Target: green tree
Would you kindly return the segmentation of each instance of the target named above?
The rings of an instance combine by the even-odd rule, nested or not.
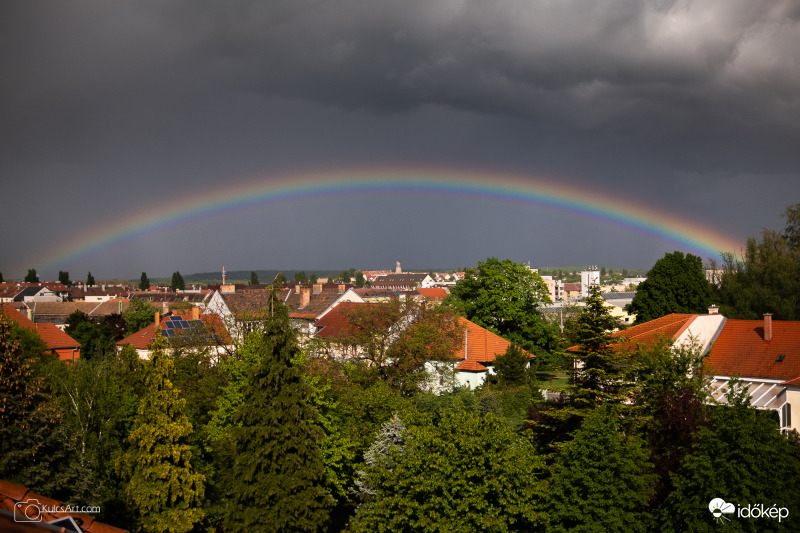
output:
[[[4,281],[3,276],[1,271],[0,273],[0,283],[3,283]]]
[[[138,286],[141,291],[146,291],[149,289],[150,285],[150,281],[148,277],[147,276],[146,272],[142,272],[141,275],[140,281]]]
[[[233,462],[227,477],[228,504],[225,522],[227,531],[318,531],[327,520],[332,500],[326,489],[320,446],[324,438],[317,411],[310,402],[311,391],[300,367],[293,362],[300,354],[295,333],[290,327],[286,307],[277,299],[274,316],[266,321],[263,333],[264,345],[259,366],[254,370],[243,392],[243,402],[232,419],[235,426],[231,431],[233,450]]]
[[[648,461],[648,451],[639,437],[625,435],[620,429],[615,410],[607,405],[593,411],[585,420],[580,429],[574,433],[572,440],[564,444],[551,469],[551,480],[548,490],[549,499],[546,507],[549,517],[548,532],[616,532],[647,531],[649,516],[646,512],[646,505],[649,499],[654,476],[647,473]]]
[[[308,280],[305,271],[296,271],[294,275],[294,281],[298,283],[306,283]]]
[[[131,300],[127,310],[123,312],[122,316],[124,320],[127,334],[131,334],[136,332],[149,325],[154,323],[155,319],[155,315],[159,309],[146,301],[135,298]]]
[[[721,528],[708,508],[711,498],[722,498],[738,507],[755,504],[788,509],[790,519],[779,522],[774,519],[748,519],[732,517],[730,522],[725,521],[725,531],[797,531],[797,517],[800,512],[800,487],[796,482],[800,474],[800,450],[796,436],[781,434],[769,412],[755,410],[749,404],[749,394],[735,385],[728,393],[728,406],[714,408],[709,425],[700,429],[691,451],[684,459],[674,480],[675,487],[659,510],[659,516],[663,531],[717,531]]]
[[[354,283],[357,288],[363,288],[365,287],[367,282],[362,271],[358,270],[360,271],[356,271],[355,276],[355,283]]]
[[[172,274],[171,283],[171,288],[175,293],[179,290],[185,290],[186,286],[183,278],[179,271],[177,271]]]
[[[312,273],[309,278],[309,282],[313,284],[316,284],[318,279],[317,275],[314,273]]]
[[[676,251],[667,254],[656,262],[647,274],[647,279],[640,284],[631,303],[625,307],[628,312],[636,315],[636,325],[673,313],[706,313],[711,302],[711,284],[707,281],[701,258],[693,255]]]
[[[528,380],[528,369],[530,362],[530,357],[525,353],[519,347],[512,344],[507,349],[502,355],[498,355],[495,359],[494,364],[499,382],[502,386],[511,387],[525,384]]]
[[[89,286],[93,286],[97,283],[95,283],[95,279],[90,271],[87,274],[86,285]]]
[[[626,398],[630,385],[629,377],[634,368],[630,364],[631,358],[629,354],[614,349],[614,343],[611,334],[618,325],[617,321],[612,317],[598,286],[589,287],[589,294],[585,301],[586,305],[575,322],[575,335],[578,341],[577,345],[570,355],[579,361],[575,368],[570,394],[574,405],[580,408],[593,407],[602,402],[620,402]]]
[[[250,280],[249,284],[252,285],[256,285],[260,284],[257,273],[255,271],[251,271],[250,274]]]
[[[24,282],[29,283],[36,283],[39,281],[39,277],[36,271],[36,269],[29,269],[27,274],[25,278],[24,277]]]
[[[129,505],[134,510],[139,530],[150,532],[189,532],[205,516],[201,506],[205,489],[205,477],[196,471],[192,464],[192,452],[188,441],[193,429],[184,412],[185,401],[171,381],[174,365],[165,352],[166,343],[162,335],[157,335],[152,347],[144,394],[139,406],[135,426],[129,437],[131,446],[120,459],[119,468],[129,480],[124,491]]]
[[[59,282],[68,287],[72,287],[73,283],[72,282],[69,278],[69,273],[64,271],[59,271],[59,273],[58,278]]]
[[[483,416],[478,413],[459,410],[444,410],[436,423],[423,419],[406,423],[407,429],[402,436],[402,442],[380,435],[375,444],[385,443],[380,449],[370,448],[372,463],[365,467],[365,487],[376,494],[360,506],[350,525],[353,532],[438,531],[466,532],[485,531],[531,531],[544,524],[545,516],[541,509],[544,485],[535,473],[541,466],[529,442],[516,434],[501,420],[491,414]]]
[[[723,254],[722,276],[715,295],[718,299],[721,313],[730,318],[743,319],[758,319],[766,312],[772,313],[775,320],[800,320],[800,203],[787,207],[785,213],[786,227],[783,233],[772,230],[763,229],[760,241],[753,238],[748,240],[743,259],[738,259],[731,253]]]
[[[459,281],[452,289],[446,301],[457,309],[468,319],[494,332],[513,343],[533,353],[555,349],[557,337],[555,327],[544,322],[541,318],[538,308],[541,303],[551,303],[547,287],[539,275],[529,270],[526,266],[507,259],[501,260],[491,257],[484,261],[479,262],[477,266],[466,270],[464,279]]]

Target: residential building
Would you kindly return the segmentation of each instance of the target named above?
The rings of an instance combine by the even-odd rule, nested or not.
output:
[[[49,353],[57,355],[61,361],[73,361],[79,359],[81,347],[77,341],[51,323],[43,323],[37,324],[17,310],[4,305],[0,305],[0,314],[4,315],[6,318],[15,322],[20,326],[34,332],[44,343],[47,347]]]

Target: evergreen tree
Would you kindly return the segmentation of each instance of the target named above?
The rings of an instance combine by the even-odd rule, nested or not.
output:
[[[314,273],[312,273],[309,278],[309,282],[313,284],[316,284],[318,279],[317,275]]]
[[[3,276],[1,271],[0,273],[0,283],[3,283],[4,281]]]
[[[138,286],[141,291],[146,291],[148,290],[150,285],[150,281],[146,274],[146,272],[142,272],[141,275],[140,281]]]
[[[706,279],[701,257],[676,251],[667,254],[656,262],[647,274],[647,279],[640,284],[631,303],[625,307],[628,312],[636,315],[636,325],[673,313],[706,313],[711,300],[711,285]]]
[[[192,427],[183,411],[186,403],[172,383],[173,363],[165,353],[166,342],[160,334],[151,346],[152,354],[147,372],[144,395],[140,403],[134,428],[129,437],[131,445],[119,461],[120,471],[129,479],[124,492],[129,505],[136,514],[139,530],[150,532],[189,532],[205,516],[201,506],[205,488],[205,477],[196,471],[191,462],[192,454],[189,443]]]
[[[241,427],[232,428],[233,463],[228,476],[228,504],[225,523],[228,531],[318,531],[326,522],[333,502],[326,489],[320,445],[324,438],[317,411],[309,401],[311,390],[302,373],[302,369],[293,362],[301,354],[295,334],[289,324],[287,310],[280,300],[275,298],[273,316],[266,321],[263,333],[264,348],[259,366],[252,373],[243,393],[243,402],[233,418],[233,423]]]
[[[549,519],[548,532],[616,532],[647,531],[649,516],[645,511],[655,476],[646,473],[648,452],[639,438],[624,435],[620,430],[615,410],[610,406],[604,406],[593,411],[585,420],[581,428],[574,433],[572,440],[564,444],[551,469],[551,481],[548,491],[549,498],[547,508]]]
[[[36,269],[29,269],[27,274],[25,278],[24,277],[24,282],[29,283],[36,283],[39,281],[39,277],[36,271]]]
[[[308,281],[307,276],[305,271],[299,271],[294,273],[294,280],[298,283],[305,283]]]
[[[362,288],[366,286],[366,280],[364,276],[362,271],[358,270],[355,274],[355,286],[358,288]]]
[[[252,285],[256,285],[260,284],[257,273],[255,271],[251,271],[250,274],[250,280],[249,284]]]
[[[609,401],[618,402],[622,400],[628,387],[626,382],[627,374],[631,369],[626,364],[630,358],[628,354],[616,352],[610,335],[619,323],[612,317],[599,288],[595,285],[589,288],[589,294],[585,301],[586,305],[576,321],[575,332],[578,342],[576,351],[570,354],[582,363],[576,366],[573,385],[570,390],[573,402],[578,407],[594,407],[597,403]]]
[[[514,386],[521,385],[527,382],[528,378],[528,366],[531,358],[518,347],[512,344],[507,349],[504,354],[497,356],[494,362],[500,384],[504,386]]]
[[[171,284],[171,288],[175,293],[179,290],[185,290],[186,286],[183,278],[179,271],[177,271],[172,274]]]
[[[91,272],[88,272],[86,281],[86,285],[89,286],[94,286],[95,284],[95,279],[92,274]]]
[[[58,278],[59,282],[68,287],[72,287],[73,283],[72,282],[69,278],[69,273],[64,271],[59,271],[59,273]]]

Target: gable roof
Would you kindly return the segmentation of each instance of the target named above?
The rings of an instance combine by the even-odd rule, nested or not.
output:
[[[49,350],[53,351],[60,350],[74,350],[79,353],[81,346],[77,341],[51,323],[43,323],[37,324],[21,313],[4,305],[0,305],[0,313],[14,321],[22,327],[31,330],[37,334],[45,344]]]
[[[680,314],[674,313],[644,323],[632,326],[627,329],[613,333],[610,337],[623,340],[613,345],[615,351],[633,351],[638,345],[651,346],[662,339],[674,341],[680,336],[698,315],[694,314]]]
[[[485,364],[494,362],[497,355],[503,355],[511,343],[492,332],[460,316],[459,323],[465,327],[464,342],[454,356],[462,361],[456,366],[456,370],[469,371],[487,371]],[[532,360],[536,356],[523,350]]]
[[[264,313],[269,309],[270,297],[271,289],[254,289],[240,292],[220,292],[218,293],[232,314],[237,318],[250,317],[254,317]]]
[[[335,339],[347,336],[351,334],[352,330],[348,316],[348,312],[358,306],[375,305],[370,303],[352,302],[342,302],[318,320],[314,324],[318,330],[316,336],[325,339]]]
[[[418,288],[415,290],[427,300],[439,301],[444,299],[448,294],[444,288],[436,287],[434,288]]]
[[[315,292],[310,286],[304,287],[299,286],[295,290],[291,290],[287,295],[284,302],[287,306],[290,319],[291,318],[315,319],[330,307],[346,291],[344,283],[341,287],[337,286],[333,287],[323,288]],[[302,295],[299,291],[308,290],[308,302],[304,304]]]
[[[717,375],[739,375],[743,377],[786,380],[788,384],[800,384],[800,321],[771,321],[772,336],[770,341],[764,341],[764,320],[736,320],[728,319],[704,363],[705,372]],[[778,362],[780,354],[785,356]]]

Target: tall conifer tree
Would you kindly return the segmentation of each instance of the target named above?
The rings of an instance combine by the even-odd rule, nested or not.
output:
[[[140,403],[134,428],[129,437],[132,446],[121,459],[120,466],[123,473],[130,477],[125,492],[128,503],[138,518],[138,530],[150,532],[188,532],[204,517],[204,511],[200,508],[205,488],[205,477],[194,469],[191,463],[192,454],[189,443],[192,426],[184,413],[185,401],[171,382],[174,366],[172,361],[165,354],[165,339],[159,334],[152,346],[152,356],[146,379],[145,393]]]
[[[277,297],[271,306],[272,316],[265,321],[262,340],[263,352],[261,360],[244,389],[244,401],[232,420],[237,427],[231,428],[234,451],[234,460],[228,479],[228,507],[226,515],[226,531],[318,531],[327,521],[332,501],[326,490],[320,445],[324,438],[317,411],[309,401],[312,393],[302,374],[302,369],[293,362],[301,352],[290,324],[285,306]]]

